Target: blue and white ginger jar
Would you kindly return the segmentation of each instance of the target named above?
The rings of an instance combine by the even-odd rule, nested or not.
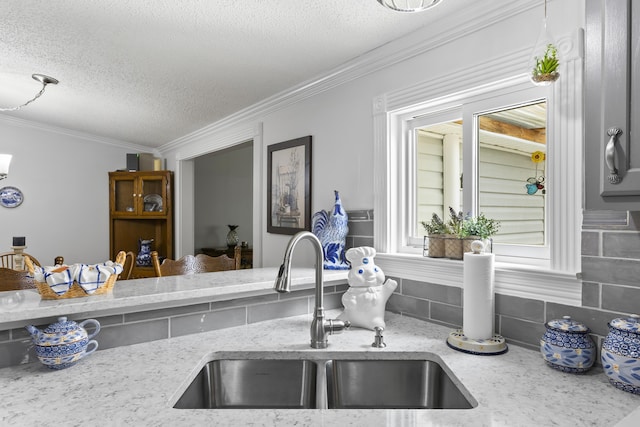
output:
[[[609,328],[609,332],[604,341],[601,352],[601,360],[603,368],[611,384],[622,390],[636,394],[640,394],[640,317],[635,314],[626,319],[618,318],[613,320],[608,324]]]
[[[595,361],[596,355],[596,351],[595,344],[589,334],[590,330],[585,325],[571,319],[571,316],[564,316],[563,319],[558,319],[547,322],[546,326],[546,330],[540,342],[540,351],[546,363],[553,368],[564,372],[573,373],[584,373],[592,367]]]
[[[60,317],[57,322],[50,325],[42,331],[31,324],[25,327],[29,332],[35,345],[35,351],[38,358],[46,367],[53,369],[63,369],[75,365],[79,360],[92,353],[98,348],[98,342],[91,339],[97,335],[100,330],[100,325],[98,321],[94,319],[87,319],[79,324],[64,317]],[[94,325],[95,329],[90,335],[83,327],[90,324]]]

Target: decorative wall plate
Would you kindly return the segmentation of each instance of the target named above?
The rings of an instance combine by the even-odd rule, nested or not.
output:
[[[17,187],[7,186],[0,189],[0,205],[7,208],[14,208],[22,204],[23,200],[23,193]]]

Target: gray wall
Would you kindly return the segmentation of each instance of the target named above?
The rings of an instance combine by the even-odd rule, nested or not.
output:
[[[240,241],[247,241],[252,247],[253,223],[253,157],[252,152],[254,143],[248,142],[223,150],[198,157],[194,161],[195,188],[194,192],[195,200],[194,253],[198,252],[201,247],[225,247],[229,224],[239,225],[237,230]]]

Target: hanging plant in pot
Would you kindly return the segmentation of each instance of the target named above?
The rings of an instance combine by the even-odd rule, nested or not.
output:
[[[489,239],[499,231],[500,225],[499,221],[488,218],[481,212],[478,216],[465,219],[462,226],[462,231],[461,233],[464,239],[463,252],[471,252],[471,243],[475,240],[482,240],[485,244],[485,252]]]
[[[442,219],[434,212],[430,222],[421,221],[421,223],[427,233],[428,239],[428,251],[427,256],[435,258],[441,258],[445,256],[445,235],[449,234],[449,229]]]
[[[559,78],[559,74],[558,69],[559,65],[559,61],[557,57],[557,49],[555,45],[549,42],[546,46],[543,56],[535,56],[535,64],[531,73],[531,79],[535,84],[542,85],[547,85],[555,81]]]

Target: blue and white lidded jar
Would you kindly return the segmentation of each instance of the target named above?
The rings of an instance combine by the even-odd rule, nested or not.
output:
[[[564,316],[563,319],[558,319],[547,322],[546,326],[546,330],[540,342],[540,350],[544,360],[550,366],[563,372],[576,373],[584,373],[592,367],[595,361],[596,355],[596,349],[595,344],[589,334],[590,330],[582,323],[572,320],[570,316]]]
[[[601,361],[605,372],[608,377],[611,384],[622,390],[636,394],[640,394],[640,316],[633,314],[626,319],[618,318],[614,319],[608,324],[609,328],[609,332],[604,341],[601,352]]]

